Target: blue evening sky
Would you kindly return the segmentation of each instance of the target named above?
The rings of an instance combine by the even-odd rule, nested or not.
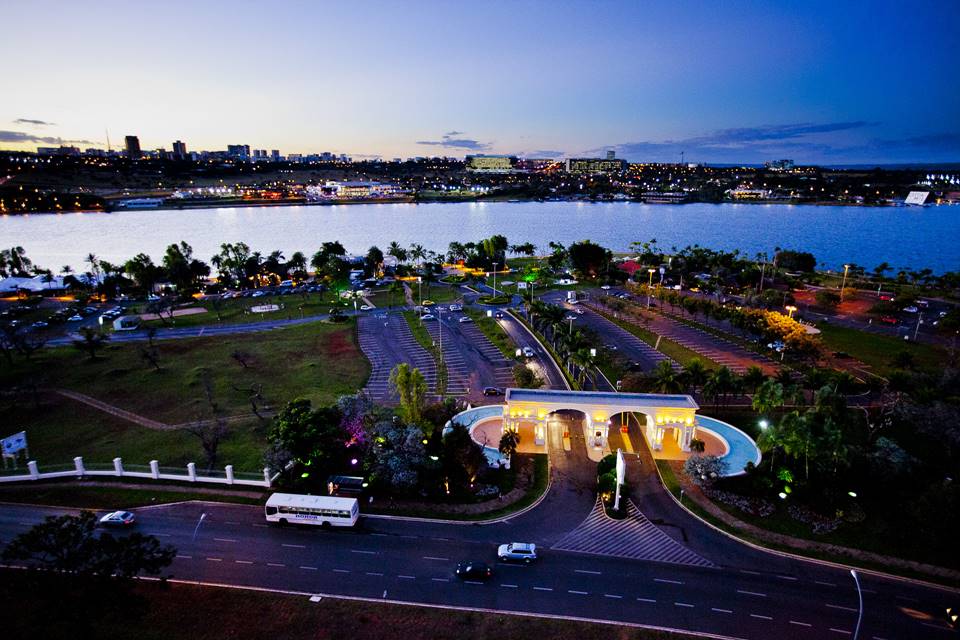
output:
[[[2,0],[0,54],[5,62],[0,117],[0,148],[29,149],[59,143],[93,146],[120,145],[125,134],[139,134],[143,148],[170,147],[175,138],[186,142],[189,150],[224,149],[229,142],[299,153],[330,151],[385,158],[484,152],[556,157],[600,153],[608,148],[633,161],[687,161],[756,162],[782,157],[822,163],[960,161],[960,86],[955,75],[960,53],[960,1],[734,2],[282,2],[59,2]]]

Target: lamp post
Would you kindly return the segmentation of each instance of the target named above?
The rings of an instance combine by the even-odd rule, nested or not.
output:
[[[647,308],[649,311],[651,300],[651,296],[650,296],[652,285],[652,277],[656,269],[652,268],[649,268],[648,271],[649,276],[648,281],[648,293]]]
[[[789,315],[788,318],[792,318],[793,313],[797,310],[797,307],[793,305],[789,305],[784,308],[788,311]]]
[[[497,298],[496,279],[496,270],[498,263],[494,261],[493,266],[493,296]]]
[[[844,264],[844,273],[841,286],[840,297],[840,302],[843,302],[845,283],[850,265],[848,264]]]
[[[422,277],[418,275],[417,281],[418,279],[418,293],[419,303],[421,307],[421,314],[422,312],[422,305],[423,301],[422,296]]]
[[[852,637],[853,640],[857,640],[861,624],[863,611],[863,602],[862,593],[857,573],[855,570],[851,570],[850,572],[855,582],[857,590],[859,603],[858,610],[858,617],[855,629]]]

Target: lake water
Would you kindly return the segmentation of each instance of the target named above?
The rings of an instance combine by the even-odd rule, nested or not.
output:
[[[763,251],[771,254],[776,246],[812,252],[827,268],[840,268],[849,261],[871,269],[884,260],[895,267],[930,268],[937,273],[960,270],[960,207],[882,208],[794,205],[707,204],[653,205],[634,203],[517,202],[482,203],[382,204],[319,206],[235,207],[208,209],[111,212],[0,216],[0,247],[22,245],[35,264],[58,271],[65,264],[84,271],[83,258],[91,252],[108,261],[121,262],[142,251],[159,260],[166,245],[184,240],[192,245],[197,256],[207,261],[223,242],[242,241],[264,254],[280,248],[288,258],[297,249],[310,255],[324,241],[339,240],[350,253],[363,253],[373,244],[384,250],[393,239],[405,247],[415,242],[435,251],[445,251],[451,241],[477,241],[497,233],[505,235],[511,244],[531,242],[544,252],[550,240],[566,243],[587,238],[617,251],[627,251],[631,242],[656,238],[661,248],[694,244],[717,249],[740,249],[751,255]]]

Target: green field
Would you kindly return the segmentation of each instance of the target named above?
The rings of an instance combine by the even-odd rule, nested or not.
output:
[[[944,349],[935,346],[857,330],[823,323],[819,323],[818,327],[821,331],[821,338],[827,350],[831,352],[844,352],[870,366],[877,375],[885,375],[890,372],[893,358],[902,351],[912,354],[915,363],[919,369],[938,370],[948,362],[948,355]]]
[[[471,309],[465,310],[465,312],[474,322],[478,328],[502,353],[508,359],[513,361],[516,357],[516,352],[517,346],[494,318],[489,317],[483,312]]]
[[[251,414],[251,395],[258,389],[262,397],[257,408],[266,415],[296,397],[305,397],[320,405],[360,389],[369,373],[369,365],[356,343],[353,322],[335,325],[318,322],[268,332],[156,342],[161,370],[157,371],[139,354],[145,343],[119,343],[110,345],[93,361],[73,347],[51,348],[38,353],[30,363],[21,359],[0,371],[0,385],[9,389],[28,382],[47,390],[69,389],[149,419],[172,425],[194,422],[199,416],[211,417],[202,380],[209,380],[213,398],[223,416],[247,416],[231,424],[231,435],[221,444],[221,461],[252,472],[260,468],[266,425]],[[157,458],[163,465],[180,465],[190,461],[203,462],[199,440],[181,430],[159,430],[141,426],[48,391],[37,394],[25,393],[5,396],[0,404],[0,422],[12,430],[26,429],[32,456],[42,464],[66,463],[78,454],[97,462],[107,462],[118,456],[138,465]]]
[[[205,309],[205,313],[176,316],[171,320],[165,316],[165,320],[151,320],[144,323],[144,327],[158,327],[170,326],[183,327],[238,324],[272,320],[298,318],[326,314],[334,305],[352,309],[352,302],[348,304],[341,300],[339,304],[332,293],[310,293],[308,294],[271,295],[255,298],[243,298],[223,300],[220,304],[219,319],[215,303],[198,299],[195,304],[184,304],[182,308]],[[263,313],[254,313],[249,311],[252,307],[274,305],[282,307],[278,311]],[[130,309],[130,313],[147,313],[147,304],[142,304]]]

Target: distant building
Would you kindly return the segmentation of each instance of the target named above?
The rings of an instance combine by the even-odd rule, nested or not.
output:
[[[279,150],[275,149],[271,151],[271,160],[274,162],[278,162],[282,159],[281,158]]]
[[[614,160],[615,158],[615,150],[608,150],[606,153],[606,160]]]
[[[246,160],[250,158],[250,145],[227,145],[227,156],[236,159]]]
[[[736,200],[767,200],[771,198],[772,192],[766,189],[760,189],[740,187],[734,189],[728,190],[727,193],[730,197]]]
[[[306,188],[308,199],[355,199],[388,197],[402,194],[404,190],[393,184],[365,181],[328,181],[323,185],[311,186]]]
[[[133,160],[140,159],[142,155],[139,138],[134,135],[129,135],[125,137],[125,153],[128,158]]]
[[[905,204],[909,205],[920,206],[926,205],[930,192],[924,191],[910,191],[905,200]]]
[[[780,160],[770,161],[765,163],[766,168],[773,171],[791,171],[795,166],[793,159],[782,159]]]
[[[179,160],[183,160],[187,158],[187,152],[185,143],[179,140],[173,142],[173,148],[172,155],[173,159]]]
[[[599,158],[570,158],[566,160],[566,171],[570,173],[600,173],[621,172],[626,170],[627,166],[626,161],[621,159]]]
[[[79,147],[69,146],[62,146],[58,147],[37,147],[37,154],[41,156],[80,156],[81,154]]]
[[[516,158],[512,156],[502,155],[490,155],[479,154],[466,156],[466,167],[468,171],[475,172],[485,172],[489,173],[510,172],[514,170],[517,162]]]

